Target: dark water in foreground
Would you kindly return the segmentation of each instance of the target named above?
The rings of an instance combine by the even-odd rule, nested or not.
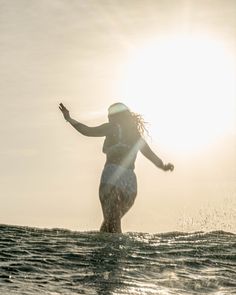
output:
[[[122,235],[116,234],[102,234],[95,232],[75,232],[59,229],[47,230],[32,228],[0,225],[0,294],[49,294],[53,295],[60,294],[186,294],[236,294],[236,235],[224,232],[196,233],[171,233],[161,234],[127,233]]]

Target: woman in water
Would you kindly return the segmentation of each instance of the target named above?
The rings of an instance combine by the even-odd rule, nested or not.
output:
[[[137,183],[136,176],[134,172],[135,165],[134,164],[139,150],[150,161],[159,168],[165,171],[173,171],[174,167],[171,163],[165,165],[162,161],[151,149],[143,137],[143,134],[146,129],[143,120],[141,116],[130,111],[130,110],[124,103],[116,103],[111,105],[108,110],[108,118],[109,122],[96,127],[89,127],[71,118],[69,112],[61,102],[59,107],[63,114],[66,121],[68,121],[77,131],[86,136],[95,137],[105,137],[103,151],[106,155],[106,162],[101,177],[99,192],[99,196],[102,207],[104,220],[99,231],[106,232],[116,232],[121,233],[121,219],[128,211],[132,206],[135,200],[137,193]]]

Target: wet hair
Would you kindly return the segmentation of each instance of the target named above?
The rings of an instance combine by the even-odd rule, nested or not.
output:
[[[121,103],[113,103],[108,109],[108,116],[110,120],[114,119],[115,121],[126,122],[129,124],[131,128],[133,128],[137,131],[140,136],[142,136],[146,133],[148,135],[149,135],[148,131],[146,127],[147,122],[145,122],[141,114],[138,114],[130,111],[130,110],[125,104]]]

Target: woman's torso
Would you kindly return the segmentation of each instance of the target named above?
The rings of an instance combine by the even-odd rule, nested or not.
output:
[[[133,169],[135,168],[135,162],[139,148],[139,144],[141,138],[137,130],[130,129],[126,128],[120,124],[111,124],[111,128],[112,132],[106,137],[103,146],[103,151],[106,155],[106,165],[111,164],[115,164],[126,168]]]

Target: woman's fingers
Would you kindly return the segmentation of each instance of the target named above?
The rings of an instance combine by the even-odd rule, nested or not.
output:
[[[63,105],[61,102],[59,105],[59,109],[62,111],[64,106]]]
[[[174,165],[170,163],[169,162],[169,167],[170,171],[173,171],[174,169]]]
[[[65,109],[64,105],[61,103],[59,104],[60,108],[61,109]]]
[[[68,111],[65,106],[61,103],[59,105],[59,109],[63,112]]]
[[[174,165],[170,163],[168,163],[167,165],[166,163],[164,170],[167,171],[169,170],[172,171],[174,170]]]

